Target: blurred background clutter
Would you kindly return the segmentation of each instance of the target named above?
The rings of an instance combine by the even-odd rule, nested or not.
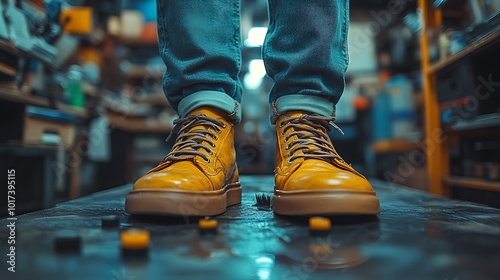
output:
[[[8,0],[0,2],[0,173],[14,167],[17,174],[30,174],[17,178],[17,213],[52,207],[55,203],[132,182],[160,162],[170,149],[165,140],[172,128],[176,114],[170,107],[162,91],[161,79],[165,69],[158,50],[155,0]],[[352,0],[349,45],[350,62],[346,79],[346,89],[337,107],[337,122],[345,135],[332,130],[331,135],[338,152],[358,170],[370,177],[455,198],[478,201],[500,208],[500,0]],[[242,174],[272,174],[274,167],[275,135],[269,120],[268,93],[272,84],[265,71],[260,51],[268,26],[267,0],[241,0],[242,66],[240,77],[243,87],[243,120],[236,130],[236,146],[238,165]]]

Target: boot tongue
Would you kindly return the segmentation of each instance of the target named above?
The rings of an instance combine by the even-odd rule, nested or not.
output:
[[[286,118],[299,118],[304,115],[311,115],[310,113],[302,111],[290,111],[286,113]],[[303,122],[300,122],[300,125],[309,128],[311,128],[315,130],[319,129],[307,124],[305,121],[301,121]],[[305,131],[304,131],[305,133],[310,134],[312,133]]]
[[[203,115],[211,118],[218,119],[224,119],[223,115],[227,115],[228,114],[223,111],[212,107],[200,107],[190,112],[188,115],[191,116]],[[190,127],[186,130],[183,132],[190,132],[204,130],[214,130],[213,126],[209,125],[195,125]],[[210,146],[209,142],[203,140],[200,144],[210,147]],[[183,138],[183,140],[188,140],[192,138],[193,137],[186,137],[188,138]],[[200,148],[196,149],[200,151],[205,151],[204,149]],[[216,140],[210,138],[210,136],[207,136],[210,140],[214,141]],[[201,121],[204,122],[206,121]]]
[[[310,113],[303,111],[297,111],[293,110],[295,111],[287,111],[285,115],[286,115],[287,118],[297,118],[305,114],[311,115],[310,114]]]
[[[222,110],[212,107],[199,107],[190,112],[188,115],[198,115],[202,114],[212,118],[218,119],[222,118],[225,119],[227,119],[223,117],[228,115],[228,113]]]
[[[298,118],[306,114],[306,115],[310,115],[311,113],[306,112],[302,111],[288,111],[286,114],[286,118]],[[309,125],[304,121],[305,122],[300,122],[300,125],[304,127],[310,128],[314,130],[318,130],[318,128]],[[313,133],[306,130],[299,129],[295,129],[295,131],[299,131],[305,134],[311,135]],[[313,150],[321,150],[320,148],[314,145],[308,145],[308,149]],[[308,141],[315,142],[321,144],[320,142],[310,138],[308,138]],[[296,151],[299,153],[303,153],[306,149],[301,149],[303,150]],[[323,132],[328,133],[326,129],[324,128]],[[313,134],[318,137],[320,136],[317,134]],[[324,139],[327,140],[329,139]]]
[[[216,119],[224,119],[224,116],[228,115],[227,113],[219,109],[211,107],[201,107],[196,109],[195,109],[188,114],[189,115],[191,116],[202,115]],[[190,131],[198,130],[202,130],[213,129],[213,127],[208,125],[198,125],[191,127]]]

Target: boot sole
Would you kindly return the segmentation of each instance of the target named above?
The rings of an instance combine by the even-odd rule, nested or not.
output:
[[[295,215],[299,216],[304,215],[376,215],[380,213],[380,206],[378,197],[372,192],[356,192],[339,190],[334,192],[321,190],[313,191],[280,191],[276,190],[273,197],[272,206],[275,213],[282,215]]]
[[[241,196],[242,190],[239,182],[234,182],[225,186],[221,190],[213,191],[199,191],[193,192],[181,190],[148,189],[136,190],[132,190],[126,198],[125,205],[125,211],[130,214],[160,215],[179,216],[209,216],[223,214],[229,206],[241,203]]]

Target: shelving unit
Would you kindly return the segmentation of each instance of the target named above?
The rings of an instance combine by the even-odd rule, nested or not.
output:
[[[157,46],[158,42],[157,37],[155,40],[151,39],[146,40],[138,38],[139,39],[134,39],[117,36],[113,36],[113,39],[117,42],[127,46],[133,47],[150,46]]]
[[[430,63],[427,70],[427,74],[430,75],[434,74],[439,71],[455,63],[471,54],[472,54],[488,46],[497,42],[500,38],[500,30],[498,30],[488,35],[482,39],[466,47],[458,52],[436,62]]]
[[[42,97],[34,96],[27,93],[22,92],[16,89],[0,86],[0,99],[24,104],[48,108],[50,108],[50,103],[49,99]],[[69,105],[58,102],[56,105],[56,109],[74,114],[79,117],[84,118],[88,117],[88,111],[85,109],[81,109],[73,107]]]
[[[0,74],[11,76],[13,77],[14,76],[17,74],[17,70],[5,64],[1,63],[0,64]]]
[[[500,183],[478,179],[454,176],[450,176],[450,145],[462,137],[464,133],[472,131],[489,132],[485,130],[500,126],[500,113],[496,113],[479,116],[473,118],[461,120],[447,127],[443,127],[440,120],[440,106],[436,86],[436,75],[470,57],[477,54],[486,49],[500,45],[500,30],[494,31],[480,40],[464,48],[458,52],[435,62],[430,62],[430,47],[431,43],[428,34],[441,27],[444,13],[439,6],[434,5],[432,0],[418,0],[419,7],[422,12],[423,26],[420,34],[424,95],[425,127],[426,143],[431,143],[434,147],[427,150],[427,166],[429,177],[429,191],[434,194],[449,195],[449,188],[453,186],[492,191],[500,191]],[[445,136],[436,140],[436,134]]]
[[[500,182],[493,182],[485,180],[480,179],[463,177],[457,176],[451,176],[447,177],[443,177],[443,183],[449,186],[453,186],[469,188],[484,190],[491,191],[500,191]]]
[[[160,79],[160,81],[164,72],[164,69],[155,69],[140,65],[134,65],[129,68],[126,72],[126,78],[131,79],[149,78]]]
[[[393,152],[402,152],[409,151],[420,148],[419,143],[408,141],[409,140],[397,139],[395,140],[385,140],[379,141],[375,143],[372,145],[372,149],[375,153],[379,154]]]
[[[143,109],[148,106],[148,110],[138,110],[131,113],[125,108],[125,110],[119,106],[108,106],[105,114],[110,127],[110,141],[114,143],[111,147],[111,157],[109,162],[103,164],[100,168],[103,174],[117,174],[111,177],[97,175],[98,185],[107,186],[115,186],[135,181],[139,175],[143,175],[148,170],[157,165],[169,150],[165,141],[174,125],[165,120],[165,116],[170,116],[171,112],[164,113],[170,106],[162,90],[162,78],[166,68],[163,62],[159,61],[158,40],[152,37],[131,39],[113,35],[111,43],[126,49],[131,54],[129,58],[121,61],[119,68],[124,88],[124,94],[131,102],[126,101],[126,106],[133,106],[137,105]],[[137,143],[142,143],[154,138],[159,145],[155,148],[138,148]]]
[[[154,94],[143,96],[134,96],[131,98],[133,102],[144,104],[154,105],[159,106],[170,106],[164,94],[162,93],[158,93],[160,94]]]
[[[154,133],[167,134],[172,130],[172,126],[158,122],[157,120],[149,121],[143,118],[137,117],[124,117],[123,115],[111,112],[107,112],[106,116],[111,126],[118,129],[131,133]]]
[[[28,162],[27,166],[33,168],[32,172],[40,177],[34,177],[36,182],[32,182],[27,179],[20,184],[30,185],[30,192],[39,193],[37,202],[20,202],[24,208],[19,208],[23,211],[29,211],[42,208],[51,207],[60,200],[71,198],[75,198],[79,196],[79,182],[75,181],[79,175],[79,171],[76,169],[70,170],[66,165],[66,160],[72,152],[70,147],[63,144],[55,145],[48,145],[42,144],[37,140],[32,144],[29,140],[18,138],[9,138],[10,135],[18,135],[24,138],[25,133],[22,132],[26,125],[25,112],[26,105],[56,109],[67,113],[71,113],[81,119],[86,119],[89,115],[88,110],[83,108],[81,109],[59,102],[55,103],[55,108],[52,107],[51,101],[47,98],[36,96],[23,92],[10,85],[2,84],[0,87],[0,102],[2,102],[2,108],[8,110],[9,117],[7,120],[10,126],[8,133],[7,138],[2,140],[7,142],[0,144],[2,156],[8,156],[19,162],[24,159]],[[58,200],[55,196],[55,190],[67,188],[67,192]],[[86,92],[97,96],[97,92],[93,86],[88,85],[84,87]],[[30,162],[32,158],[43,159],[43,166],[37,166]],[[62,180],[55,176],[59,176],[64,179]],[[18,134],[12,131],[20,131]],[[55,166],[61,169],[56,170]]]
[[[490,114],[484,115],[467,120],[461,120],[450,126],[446,131],[449,132],[462,132],[480,129],[499,127],[500,125],[500,113],[494,113]]]

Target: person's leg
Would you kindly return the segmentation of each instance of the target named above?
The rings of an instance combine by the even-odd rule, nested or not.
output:
[[[150,214],[211,216],[223,213],[228,206],[241,202],[241,191],[235,159],[233,126],[241,120],[241,110],[239,104],[241,97],[241,87],[238,77],[240,66],[240,0],[219,0],[215,1],[195,0],[158,0],[158,17],[160,52],[167,67],[163,82],[166,95],[172,107],[178,112],[180,119],[176,120],[174,130],[170,133],[177,138],[170,152],[159,165],[135,182],[133,189],[126,198],[125,209],[129,214]]]
[[[336,151],[328,135],[328,131],[334,126],[335,106],[344,88],[344,77],[348,59],[347,54],[348,0],[269,0],[270,26],[264,45],[263,54],[267,72],[274,82],[270,97],[273,114],[271,120],[276,125],[277,139],[275,186],[273,201],[273,209],[276,213],[285,215],[342,214],[379,214],[379,201],[367,179],[346,163]]]
[[[203,106],[212,106],[227,112],[231,115],[232,121],[239,122],[241,118],[241,110],[238,104],[241,100],[241,85],[238,78],[241,62],[240,7],[240,0],[219,0],[215,1],[197,0],[157,0],[159,51],[167,67],[163,80],[164,90],[170,104],[178,113],[180,117],[184,117],[195,108]]]
[[[349,17],[349,0],[313,0],[309,1],[291,0],[269,0],[269,6],[270,24],[264,45],[263,57],[268,75],[273,79],[274,83],[270,96],[270,102],[273,114],[272,118],[274,123],[277,116],[285,111],[307,109],[315,113],[326,116],[335,116],[335,106],[344,89],[344,74],[348,63],[347,44],[347,37]]]

